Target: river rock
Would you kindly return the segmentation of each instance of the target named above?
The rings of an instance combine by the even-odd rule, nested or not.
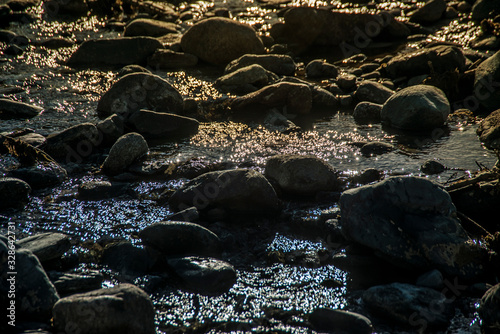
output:
[[[477,130],[477,134],[479,137],[481,142],[483,142],[486,147],[493,150],[500,149],[500,108],[486,117],[480,124]]]
[[[23,119],[32,118],[39,115],[44,109],[40,107],[31,105],[24,103],[3,98],[0,98],[0,119]]]
[[[306,71],[306,76],[309,78],[326,78],[335,79],[338,74],[338,70],[336,66],[328,63],[326,61],[317,59],[312,61],[308,63],[305,69]]]
[[[114,114],[121,115],[125,117],[141,109],[146,109],[158,112],[177,114],[183,111],[183,98],[177,90],[165,80],[155,75],[144,73],[135,73],[126,75],[113,84],[107,92],[100,99],[97,106],[97,111],[100,118],[104,118]]]
[[[216,84],[223,86],[238,86],[251,85],[256,87],[260,87],[264,86],[273,81],[277,81],[278,77],[277,76],[260,65],[255,64],[240,68],[225,75],[217,79]]]
[[[345,91],[350,91],[357,86],[356,85],[357,78],[355,75],[346,73],[347,74],[342,74],[337,77],[336,83],[341,90]]]
[[[392,177],[375,184],[348,190],[343,193],[340,200],[342,230],[346,238],[375,250],[377,255],[397,266],[419,270],[429,270],[437,267],[445,274],[469,279],[480,275],[484,270],[483,266],[485,253],[472,242],[456,217],[456,211],[449,194],[438,185],[424,178],[412,177]],[[471,261],[475,256],[477,260]]]
[[[24,11],[29,8],[40,5],[40,0],[8,0],[6,4],[14,11]]]
[[[58,133],[52,134],[47,137],[44,149],[49,155],[59,160],[64,160],[68,163],[73,162],[79,163],[85,158],[91,155],[99,141],[99,133],[95,125],[91,123],[83,123],[71,127]]]
[[[441,127],[446,123],[450,110],[450,105],[446,96],[439,88],[433,86],[423,85],[417,85],[402,89],[396,93],[386,101],[382,109],[381,116],[382,122],[392,127],[404,130],[421,131],[432,130]]]
[[[480,21],[489,17],[490,17],[490,13],[495,10],[499,11],[498,10],[498,2],[494,0],[478,0],[473,3],[472,12],[471,18],[474,20]]]
[[[419,276],[416,281],[416,285],[419,286],[424,287],[431,288],[436,290],[445,288],[444,287],[444,278],[442,274],[439,270],[435,269],[434,269]]]
[[[155,37],[159,37],[171,33],[176,33],[180,30],[180,26],[174,23],[145,18],[139,18],[131,21],[125,26],[125,30],[123,34],[124,37],[146,36]]]
[[[61,184],[68,178],[67,171],[55,162],[38,162],[31,166],[22,167],[9,171],[8,176],[21,179],[29,184],[32,189],[41,189]]]
[[[447,6],[446,2],[443,0],[430,0],[421,7],[412,13],[410,17],[410,21],[424,24],[427,23],[431,23],[439,20],[443,15],[446,10]]]
[[[31,251],[38,258],[40,262],[44,262],[61,258],[61,256],[69,250],[71,246],[69,237],[67,235],[60,233],[47,232],[24,238],[18,241],[18,245],[22,247]]]
[[[28,144],[37,148],[42,146],[46,143],[46,139],[43,135],[36,133],[30,133],[23,135],[16,138]]]
[[[155,262],[154,258],[148,254],[148,253],[145,249],[134,246],[128,241],[123,241],[115,243],[108,244],[104,249],[100,258],[101,263],[116,271],[121,275],[136,277],[137,276],[144,275],[150,271]]]
[[[418,287],[413,285],[400,283],[393,283],[388,285],[374,286],[363,292],[362,298],[363,302],[369,309],[374,314],[386,319],[391,322],[396,322],[401,325],[408,326],[417,326],[412,328],[420,332],[433,329],[445,329],[449,324],[455,312],[453,304],[447,298],[444,294],[432,289],[423,287]]]
[[[364,101],[380,104],[384,104],[390,97],[394,95],[394,91],[386,87],[380,83],[372,81],[364,81],[360,83],[354,95],[356,99],[362,102],[366,102]]]
[[[258,112],[273,108],[278,108],[279,110],[283,110],[288,114],[296,115],[297,114],[307,114],[311,112],[312,104],[312,92],[308,85],[302,84],[284,82],[280,82],[263,88],[257,91],[235,99],[231,102],[231,108],[237,111]]]
[[[360,149],[361,154],[367,157],[375,156],[390,152],[395,150],[396,149],[393,144],[377,141],[373,141],[375,142],[370,142],[363,145]]]
[[[354,111],[353,116],[356,121],[370,121],[379,122],[381,118],[380,117],[383,105],[370,102],[361,102],[356,105]]]
[[[132,164],[135,160],[148,153],[148,145],[144,137],[137,133],[129,133],[119,138],[111,148],[108,156],[101,167],[104,172],[109,175],[116,175],[123,171]]]
[[[48,273],[48,274],[55,287],[57,291],[60,296],[67,295],[95,290],[101,288],[104,278],[102,274],[97,271],[90,271],[83,274],[63,272],[56,272],[52,271]]]
[[[309,316],[309,321],[314,327],[318,331],[350,333],[351,334],[372,334],[374,329],[371,322],[368,318],[360,314],[343,310],[324,308],[316,308]]]
[[[314,85],[310,87],[312,94],[312,105],[315,110],[322,109],[326,109],[330,111],[337,111],[336,109],[340,103],[338,98],[333,94],[327,90],[323,88],[318,85]]]
[[[184,52],[194,54],[202,60],[211,64],[218,65],[226,65],[231,61],[245,54],[260,54],[264,53],[264,45],[254,29],[250,26],[227,18],[217,17],[202,20],[196,23],[187,31],[183,35],[181,41],[181,46]]]
[[[174,258],[167,261],[168,265],[190,290],[201,293],[211,295],[219,295],[228,291],[236,282],[237,275],[233,266],[225,261],[219,260],[212,258],[190,257]]]
[[[220,208],[230,212],[255,214],[276,213],[280,208],[280,203],[275,191],[271,185],[262,174],[253,170],[241,169],[210,172],[206,173],[199,176],[187,183],[175,192],[170,199],[169,203],[173,210],[178,211],[194,206],[199,210],[208,210],[214,208]]]
[[[198,57],[194,55],[188,53],[180,52],[176,52],[171,50],[163,49],[158,49],[152,56],[148,58],[148,66],[157,69],[179,69],[194,66],[198,64]]]
[[[122,77],[128,74],[137,73],[145,73],[152,74],[152,72],[144,67],[139,65],[127,65],[123,67],[118,71],[117,77]],[[160,49],[156,50],[159,51]]]
[[[489,111],[492,111],[500,108],[500,50],[484,61],[475,69],[474,92],[481,105]]]
[[[113,184],[109,181],[97,180],[92,180],[84,182],[78,186],[78,200],[84,200],[95,201],[118,196],[123,194],[125,186],[122,184]]]
[[[63,1],[53,0],[44,1],[43,6],[45,14],[49,17],[68,16],[79,17],[87,15],[89,8],[87,1],[83,0],[67,0]]]
[[[148,57],[152,55],[155,51],[163,46],[157,39],[149,37],[123,37],[123,38],[91,40],[83,42],[76,51],[72,54],[67,63],[69,67],[89,67],[112,66],[123,66],[133,64],[145,64]]]
[[[171,139],[175,137],[196,135],[198,132],[199,122],[195,119],[168,113],[158,112],[142,109],[131,114],[127,121],[128,126],[148,139]]]
[[[220,241],[217,235],[206,228],[194,223],[175,221],[168,221],[155,223],[140,231],[139,235],[144,244],[166,255],[174,255],[181,256],[188,255],[211,256],[216,256],[220,254],[221,249]]]
[[[226,67],[224,73],[227,74],[248,66],[256,64],[261,66],[267,70],[272,72],[278,75],[289,75],[293,76],[295,72],[296,65],[292,57],[285,55],[272,54],[260,55],[246,54],[230,62]]]
[[[116,141],[119,138],[123,135],[125,131],[124,126],[124,122],[123,117],[116,114],[114,114],[97,123],[96,126],[102,138],[101,144],[108,147],[113,145]]]
[[[31,191],[29,184],[22,180],[14,178],[8,177],[0,177],[0,209],[15,208],[20,208],[24,206],[29,200],[29,195]]]
[[[338,191],[341,185],[338,176],[338,172],[328,163],[314,156],[294,155],[291,154],[287,155],[279,155],[269,158],[266,163],[265,170],[265,177],[276,184],[283,193],[301,196],[313,196],[319,192],[324,191]]]
[[[81,334],[85,333],[106,334],[110,333],[139,334],[151,334],[155,333],[155,311],[152,303],[148,295],[142,289],[130,284],[121,284],[112,288],[97,290],[85,293],[72,295],[61,299],[54,305],[53,314],[53,325],[55,330],[59,332],[70,332],[78,330]]]
[[[481,329],[483,333],[488,334],[493,334],[498,333],[498,329],[500,328],[500,284],[496,284],[487,291],[482,298],[478,310],[479,315],[482,321]]]
[[[391,78],[406,77],[412,77],[425,74],[429,74],[434,71],[436,73],[443,73],[456,70],[464,71],[466,67],[466,59],[461,49],[454,46],[440,45],[434,47],[421,49],[416,51],[396,56],[390,60],[385,68],[387,73]],[[433,64],[431,69],[429,63]]]
[[[437,161],[433,160],[426,160],[422,165],[420,169],[423,172],[428,175],[438,174],[441,173],[446,170],[446,167],[442,164]]]

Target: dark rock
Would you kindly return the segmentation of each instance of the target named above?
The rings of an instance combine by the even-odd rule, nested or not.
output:
[[[66,38],[60,37],[56,37],[54,38],[50,38],[45,40],[40,43],[40,45],[49,49],[58,49],[66,47],[70,47],[74,45],[76,43],[71,40]]]
[[[245,54],[260,54],[264,53],[264,45],[254,29],[252,27],[227,18],[219,18],[215,17],[200,21],[193,25],[189,30],[185,32],[181,40],[181,46],[184,52],[190,53],[195,55],[204,61],[216,65],[225,65],[231,61]]]
[[[136,276],[143,275],[149,272],[153,266],[155,261],[153,257],[151,257],[145,249],[133,246],[129,241],[123,241],[106,245],[102,253],[100,260],[101,263],[116,271],[121,275],[125,275],[134,277]]]
[[[197,208],[196,207],[192,207],[178,212],[168,217],[169,222],[170,221],[178,221],[191,222],[195,222],[199,220],[199,212]]]
[[[102,136],[102,145],[107,146],[111,146],[123,135],[125,131],[124,126],[124,121],[122,117],[116,114],[114,114],[96,124],[96,127]]]
[[[149,70],[139,65],[126,65],[120,69],[117,75],[117,77],[122,77],[128,74],[137,73],[144,73],[151,74],[153,73]]]
[[[338,74],[338,70],[336,66],[328,63],[323,60],[313,60],[307,64],[306,69],[305,67],[306,73],[307,78],[330,78],[335,79]]]
[[[482,321],[481,325],[482,333],[487,334],[497,334],[500,327],[500,284],[496,284],[485,293],[480,302],[478,310],[479,315]]]
[[[63,182],[68,178],[67,171],[55,162],[37,162],[35,165],[22,167],[12,170],[8,173],[8,176],[21,179],[29,184],[32,189],[40,189],[61,184]]]
[[[68,60],[67,65],[73,67],[89,67],[112,66],[123,66],[133,64],[145,64],[148,57],[152,55],[156,50],[163,47],[157,39],[149,37],[124,37],[124,38],[92,40],[84,41]]]
[[[81,294],[76,294],[61,299],[54,305],[53,314],[53,326],[56,331],[66,332],[77,329],[83,333],[93,333],[97,334],[120,333],[151,334],[155,333],[155,311],[152,303],[148,295],[136,286],[129,284],[121,284],[112,288],[97,290]]]
[[[78,199],[83,200],[100,200],[115,197],[121,194],[124,187],[121,185],[112,185],[111,182],[107,181],[91,180],[93,181],[86,181],[79,185],[78,190]]]
[[[365,170],[361,173],[361,174],[355,177],[353,181],[360,184],[366,184],[381,180],[383,177],[383,172],[373,168],[369,168]]]
[[[424,178],[412,177],[391,177],[381,182],[345,191],[342,195],[339,202],[342,218],[342,231],[347,238],[377,251],[376,254],[396,265],[404,268],[418,270],[429,270],[437,267],[445,274],[468,279],[479,276],[484,272],[485,251],[472,242],[456,217],[456,211],[449,194],[436,184]]]
[[[500,38],[496,36],[479,36],[470,42],[470,46],[472,49],[483,50],[493,50],[491,51],[498,50],[500,47]]]
[[[146,140],[139,133],[129,133],[119,138],[113,146],[112,146],[108,156],[101,167],[104,173],[111,175],[116,175],[123,171],[139,158],[144,155],[147,154],[149,149]]]
[[[446,96],[440,89],[433,86],[423,85],[416,85],[400,90],[387,100],[384,105],[381,114],[382,122],[392,127],[405,130],[418,131],[426,131],[435,129],[441,127],[446,123],[450,110],[450,105]]]
[[[409,325],[420,326],[417,330],[421,332],[433,329],[445,329],[449,324],[451,319],[454,315],[454,305],[448,301],[445,295],[432,289],[400,283],[391,283],[393,284],[372,287],[365,291],[362,296],[364,304],[374,313],[392,322],[396,322],[401,325]]]
[[[312,196],[321,191],[338,191],[340,188],[340,182],[338,178],[338,172],[330,165],[326,162],[314,156],[290,155],[278,155],[268,159],[265,168],[265,174],[266,178],[273,182],[286,194],[302,196]]]
[[[155,75],[143,73],[134,73],[126,75],[113,84],[107,92],[100,99],[97,106],[97,111],[100,118],[104,118],[114,114],[126,116],[141,109],[146,109],[158,112],[171,113],[175,114],[183,111],[183,98],[177,90],[165,80]]]
[[[127,122],[128,125],[147,139],[170,139],[181,136],[190,136],[198,133],[199,122],[193,118],[167,113],[156,112],[142,109],[131,114]]]
[[[23,54],[24,52],[24,50],[22,48],[15,44],[11,44],[3,50],[3,53],[6,55],[15,56],[19,56]],[[23,118],[29,118],[27,117],[20,117]]]
[[[474,20],[480,21],[489,17],[491,12],[496,10],[498,15],[498,2],[494,0],[476,0],[472,8],[472,14],[471,18]]]
[[[253,170],[241,169],[230,170],[210,172],[197,177],[183,186],[173,194],[169,201],[170,205],[175,211],[179,211],[194,206],[199,210],[207,211],[213,208],[221,208],[230,212],[255,214],[276,213],[280,207],[280,203],[275,191],[263,175]]]
[[[44,1],[43,6],[45,14],[50,17],[69,16],[79,17],[84,16],[88,13],[89,9],[87,2],[84,0],[67,0],[63,1],[57,0],[50,0],[48,1]]]
[[[374,141],[376,142],[370,142],[366,144],[361,147],[360,151],[363,155],[368,157],[373,156],[375,156],[393,151],[395,150],[395,146],[389,143]]]
[[[32,118],[39,115],[44,109],[40,107],[31,105],[24,103],[3,98],[0,98],[0,119],[23,119]]]
[[[38,258],[40,262],[46,262],[51,260],[60,259],[64,253],[69,250],[71,246],[69,237],[67,235],[60,233],[55,233],[47,232],[24,238],[18,241],[19,246],[29,250]]]
[[[483,62],[475,69],[474,92],[481,105],[488,110],[492,111],[500,108],[500,83],[499,85],[500,77],[500,50]]]
[[[217,79],[216,83],[217,85],[229,87],[234,86],[239,87],[247,85],[253,85],[255,89],[259,88],[275,81],[279,78],[273,73],[267,70],[263,67],[259,65],[255,64],[240,68],[225,75]]]
[[[487,148],[492,149],[500,149],[500,108],[486,117],[480,124],[477,130],[477,134],[479,137],[480,141],[484,143]]]
[[[316,85],[311,87],[312,97],[312,105],[315,110],[322,109],[327,109],[331,111],[338,111],[334,110],[340,105],[339,101],[336,96],[327,90]]]
[[[356,87],[356,84],[357,78],[355,75],[351,74],[343,74],[338,76],[336,82],[339,88],[346,91],[350,91]]]
[[[361,102],[356,105],[354,111],[353,116],[356,121],[370,121],[379,122],[381,118],[380,117],[383,105],[370,102]]]
[[[267,55],[256,55],[246,54],[230,62],[226,67],[224,73],[227,74],[235,71],[241,68],[256,64],[261,66],[267,70],[272,72],[278,75],[294,75],[295,71],[296,65],[292,57],[285,55],[265,54]]]
[[[412,13],[410,17],[410,21],[415,22],[426,24],[424,23],[431,23],[437,21],[442,17],[444,13],[447,8],[447,3],[443,0],[431,0],[427,2],[421,7]]]
[[[439,289],[443,289],[444,287],[444,280],[443,276],[439,270],[435,269],[430,271],[419,276],[416,281],[416,285],[421,287],[425,287],[437,290]]]
[[[6,4],[14,11],[25,11],[25,10],[39,5],[41,1],[37,0],[9,0]]]
[[[473,6],[466,1],[462,1],[458,3],[457,8],[459,12],[464,13],[468,13],[471,11],[472,7]]]
[[[219,295],[228,291],[236,282],[236,272],[233,266],[227,262],[211,258],[189,257],[177,258],[168,260],[168,265],[182,280],[188,288],[197,292],[210,295]]]
[[[57,159],[66,161],[67,163],[72,162],[80,163],[85,158],[91,155],[95,149],[95,147],[99,142],[99,133],[95,125],[91,123],[83,123],[71,127],[58,133],[49,135],[46,139],[46,143],[44,149],[49,155]]]
[[[125,26],[124,37],[146,36],[155,37],[159,37],[171,33],[176,33],[180,30],[180,26],[174,23],[144,18],[139,18],[131,21]]]
[[[211,256],[216,256],[220,254],[221,249],[220,241],[217,235],[205,228],[197,224],[187,222],[175,221],[166,221],[152,224],[139,232],[139,235],[145,245],[154,249],[166,255],[172,255],[183,256],[188,255]]]
[[[442,164],[437,161],[433,160],[426,160],[422,165],[420,169],[423,172],[428,175],[438,174],[441,173],[446,170],[446,167]]]
[[[46,142],[46,138],[42,135],[35,133],[31,133],[24,135],[23,135],[16,138],[26,143],[35,147],[39,147],[44,145]]]
[[[31,187],[25,182],[19,179],[13,178],[7,177],[9,178],[2,177],[4,178],[0,178],[0,209],[15,208],[22,208],[29,200],[29,194],[31,191]]]
[[[72,273],[50,272],[48,274],[59,295],[68,295],[90,291],[95,290],[101,288],[104,278],[102,274],[96,271],[83,274]]]
[[[342,310],[323,308],[316,308],[309,316],[309,321],[317,331],[338,332],[343,332],[353,334],[370,334],[374,331],[371,321],[366,317],[360,314]]]
[[[198,64],[198,57],[189,53],[177,52],[171,50],[167,50],[159,49],[148,59],[148,66],[149,66],[158,70],[161,69],[179,69],[187,67],[191,67]]]
[[[390,97],[394,95],[394,91],[393,91],[381,84],[377,82],[371,81],[364,81],[360,83],[355,93],[356,99],[362,102],[365,101],[380,104],[384,104]]]
[[[6,44],[15,44],[21,46],[25,46],[29,44],[30,40],[26,37],[21,35],[17,35],[17,34],[9,30],[6,30],[0,29],[0,42],[2,42]]]

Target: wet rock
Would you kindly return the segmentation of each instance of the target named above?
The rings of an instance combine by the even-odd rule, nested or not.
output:
[[[31,133],[24,135],[23,135],[16,138],[32,146],[37,147],[43,146],[46,142],[46,138],[43,136],[39,134],[35,133]]]
[[[431,0],[427,2],[421,7],[412,13],[410,17],[410,21],[424,24],[427,23],[431,23],[439,20],[443,15],[447,7],[446,1],[442,0]]]
[[[94,201],[109,198],[115,197],[123,194],[125,187],[123,184],[112,184],[109,181],[93,180],[84,182],[78,186],[78,199],[83,200],[87,200]]]
[[[298,126],[289,120],[288,120],[286,116],[280,113],[276,110],[270,110],[266,115],[263,120],[262,124],[270,131],[277,131],[282,133],[286,133],[297,132],[301,130]]]
[[[462,1],[458,3],[457,6],[458,11],[462,13],[467,13],[471,11],[472,7],[473,6],[466,1]]]
[[[500,284],[496,284],[487,291],[482,298],[478,310],[479,315],[482,321],[481,327],[482,329],[482,333],[489,334],[493,334],[498,333],[498,329],[500,328]]]
[[[370,102],[361,102],[356,105],[354,111],[353,116],[356,121],[370,121],[379,122],[381,118],[382,105]]]
[[[196,207],[192,207],[178,212],[168,217],[169,222],[170,221],[180,221],[191,222],[195,222],[199,220],[199,212],[197,208]]]
[[[431,72],[442,73],[457,70],[461,71],[465,70],[466,64],[466,59],[461,49],[454,46],[442,45],[423,49],[409,53],[396,56],[387,63],[386,71],[390,78],[411,77],[424,74],[430,74]]]
[[[382,122],[392,127],[405,130],[418,131],[423,131],[432,130],[441,127],[446,123],[448,115],[450,112],[450,105],[444,93],[440,89],[433,86],[423,85],[416,85],[400,90],[387,100],[384,105],[381,114]]]
[[[123,171],[135,161],[142,156],[148,153],[148,145],[144,137],[137,133],[129,133],[119,138],[113,146],[112,146],[108,156],[101,167],[104,173],[111,175],[116,175]]]
[[[59,295],[67,295],[95,290],[101,288],[104,278],[102,274],[96,271],[83,274],[73,273],[49,272],[48,274],[51,280]]]
[[[194,135],[198,132],[199,122],[192,118],[177,115],[169,113],[149,111],[149,110],[142,109],[131,114],[127,121],[127,125],[148,139],[171,139],[177,137]]]
[[[235,99],[232,101],[231,106],[233,110],[246,112],[254,112],[272,108],[285,109],[287,114],[306,114],[310,113],[312,106],[312,95],[311,90],[308,85],[302,84],[284,82],[280,82],[263,88],[257,91]]]
[[[152,224],[139,232],[139,235],[145,245],[154,249],[166,255],[174,255],[181,256],[188,255],[211,256],[216,256],[220,254],[221,249],[220,241],[217,235],[209,230],[197,224],[187,222],[175,221],[166,221]]]
[[[85,158],[91,155],[99,141],[99,133],[95,125],[91,123],[83,123],[71,127],[58,133],[52,134],[47,137],[44,149],[50,156],[59,160],[64,160],[68,163],[73,162],[79,163]]]
[[[40,45],[49,49],[58,49],[72,46],[76,43],[71,40],[67,38],[60,37],[56,37],[54,38],[50,38],[45,40],[40,43]]]
[[[123,135],[125,131],[124,126],[124,121],[122,117],[116,114],[114,114],[96,124],[96,127],[102,136],[102,145],[107,146],[111,146]]]
[[[472,8],[472,13],[471,18],[474,20],[480,21],[489,17],[491,12],[495,10],[499,11],[498,10],[498,2],[494,0],[476,0]]]
[[[236,272],[233,266],[227,262],[211,258],[189,257],[171,259],[167,261],[168,265],[183,282],[188,288],[197,292],[210,295],[219,295],[228,291],[236,282]]]
[[[241,169],[229,170],[210,172],[197,177],[186,184],[174,193],[169,201],[170,206],[176,211],[185,209],[194,206],[199,210],[207,211],[214,208],[221,208],[230,212],[256,214],[275,213],[279,210],[280,206],[279,200],[274,189],[263,175],[253,170]]]
[[[126,75],[112,85],[108,91],[102,96],[97,105],[97,111],[100,118],[104,118],[114,114],[122,115],[126,117],[132,113],[142,109],[146,109],[158,112],[177,114],[183,111],[183,98],[177,90],[165,80],[155,75],[143,73],[135,73]]]
[[[171,33],[176,33],[180,30],[180,26],[174,23],[161,21],[152,19],[143,18],[139,18],[131,21],[125,26],[125,30],[123,36],[128,37],[142,36],[159,37]]]
[[[53,0],[44,1],[43,5],[44,11],[49,17],[67,16],[66,15],[70,16],[79,17],[86,15],[88,13],[89,9],[87,2],[84,0],[67,0],[63,1]]]
[[[392,322],[396,322],[406,326],[410,325],[417,326],[419,331],[423,331],[433,329],[443,329],[447,327],[451,319],[454,315],[454,305],[448,301],[445,295],[432,289],[400,283],[393,283],[388,285],[375,286],[370,288],[363,293],[362,298],[365,305],[375,314]]]
[[[264,55],[256,55],[246,54],[230,62],[226,67],[224,73],[227,74],[248,66],[256,64],[261,66],[267,70],[272,72],[278,75],[294,75],[295,71],[296,65],[292,57],[285,55],[268,54]]]
[[[456,211],[449,194],[438,185],[424,178],[412,177],[392,177],[378,183],[348,190],[343,193],[340,200],[342,231],[347,238],[375,250],[378,255],[397,266],[419,270],[428,270],[439,267],[443,273],[469,279],[481,275],[484,270],[484,251],[472,242],[456,217]]]
[[[138,287],[130,284],[121,284],[111,288],[92,291],[63,298],[54,305],[53,314],[53,326],[56,331],[62,331],[66,332],[77,329],[82,333],[93,333],[100,334],[121,332],[122,333],[153,334],[155,331],[155,311],[152,303],[148,295]]]
[[[225,87],[231,91],[250,90],[251,93],[259,88],[256,87],[261,87],[278,80],[278,77],[273,73],[256,64],[255,65],[251,65],[236,70],[217,79],[216,84]]]
[[[106,245],[102,253],[100,260],[101,263],[116,271],[121,275],[131,276],[133,277],[146,274],[150,271],[154,264],[155,260],[145,249],[134,246],[128,241],[123,241]]]
[[[126,65],[119,70],[117,77],[122,77],[128,74],[137,73],[146,73],[151,74],[153,73],[149,70],[139,65]]]
[[[29,200],[29,195],[31,191],[31,187],[25,182],[19,179],[7,177],[8,178],[2,177],[0,180],[0,209],[15,208],[22,208]]]
[[[27,9],[32,7],[37,6],[40,4],[40,0],[9,0],[6,4],[14,11],[23,11]]]
[[[483,62],[477,67],[475,72],[474,89],[475,95],[483,107],[490,111],[500,108],[500,83],[499,85],[500,77],[500,50]]]
[[[496,36],[478,36],[478,37],[471,41],[470,43],[470,47],[474,49],[481,50],[493,50],[491,51],[498,50],[500,47],[500,38]]]
[[[26,37],[21,35],[17,35],[17,34],[9,30],[6,30],[0,29],[0,42],[2,42],[6,44],[15,44],[21,46],[25,46],[29,44],[30,40]]]
[[[178,69],[187,67],[191,67],[197,65],[198,61],[198,57],[189,53],[177,52],[171,50],[167,50],[159,49],[148,59],[148,66],[157,69]]]
[[[374,141],[376,142],[371,142],[366,144],[361,147],[360,151],[363,155],[368,157],[373,156],[375,156],[390,152],[395,150],[395,146],[389,143]]]
[[[86,41],[80,45],[78,49],[72,54],[67,63],[69,67],[89,67],[112,66],[123,66],[133,64],[145,64],[148,57],[152,55],[156,50],[163,47],[157,39],[149,37],[124,37],[122,38],[92,40]]]
[[[319,60],[314,60],[308,63],[306,67],[306,76],[309,78],[336,78],[338,74],[338,70],[336,66],[328,63],[326,61],[317,59]]]
[[[435,269],[430,271],[419,276],[416,281],[416,285],[421,287],[425,287],[437,290],[439,289],[443,289],[444,285],[444,280],[443,276],[439,270]]]
[[[310,87],[312,94],[312,105],[315,110],[320,109],[326,109],[330,110],[334,109],[338,107],[340,103],[336,96],[327,90],[316,85]]]
[[[15,56],[19,56],[23,54],[24,52],[24,50],[20,47],[14,44],[11,44],[3,50],[3,53],[6,55]]]
[[[184,52],[190,53],[195,55],[204,61],[216,65],[226,65],[231,61],[245,54],[260,54],[264,53],[264,45],[254,29],[250,26],[235,21],[227,18],[216,17],[200,21],[193,25],[189,30],[185,32],[181,40],[181,46]]]
[[[359,175],[353,178],[353,182],[361,184],[366,184],[381,180],[383,177],[383,172],[373,168],[369,168],[365,170]]]
[[[426,160],[422,165],[420,169],[423,172],[428,175],[438,174],[443,172],[446,168],[445,166],[437,161],[433,160]]]
[[[24,103],[3,98],[0,98],[0,119],[23,119],[32,118],[39,115],[44,109],[40,107],[31,105]]]
[[[366,101],[379,104],[384,104],[390,97],[394,95],[394,91],[377,82],[371,81],[364,81],[360,83],[354,95],[356,99],[362,102]]]
[[[350,91],[356,87],[356,84],[357,78],[355,75],[351,74],[343,74],[338,76],[336,82],[339,88],[346,91]]]
[[[326,162],[314,156],[290,155],[279,155],[271,157],[267,160],[265,168],[265,174],[266,178],[275,183],[283,193],[301,196],[313,196],[319,192],[324,191],[337,191],[340,187],[340,182],[338,178],[338,172],[330,165]]]
[[[61,184],[68,178],[67,171],[58,164],[54,162],[37,162],[31,166],[22,167],[12,170],[8,174],[8,176],[21,179],[29,184],[32,189],[41,189]]]
[[[344,332],[354,334],[370,334],[374,331],[371,321],[366,317],[360,314],[343,310],[324,308],[316,308],[309,316],[309,321],[317,331],[338,332]]]
[[[486,147],[490,149],[500,149],[500,108],[486,117],[480,124],[477,130],[477,134],[481,142],[483,142]]]
[[[40,262],[46,262],[51,260],[60,259],[63,254],[70,249],[71,246],[69,236],[61,233],[57,233],[47,232],[24,238],[18,241],[19,246],[29,250],[38,258]]]

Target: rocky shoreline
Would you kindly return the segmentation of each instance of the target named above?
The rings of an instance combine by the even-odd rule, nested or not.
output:
[[[494,0],[460,1],[430,0],[426,4],[377,2],[309,7],[285,1],[260,1],[261,13],[246,14],[243,5],[211,3],[197,4],[140,1],[53,1],[9,0],[0,6],[0,33],[1,65],[7,74],[0,82],[0,181],[0,291],[0,307],[8,313],[0,325],[2,332],[37,333],[269,333],[500,333],[500,225],[495,209],[500,197],[500,165],[484,166],[476,161],[480,170],[451,175],[447,180],[434,178],[451,169],[433,158],[423,162],[418,176],[370,168],[351,173],[316,155],[270,150],[253,161],[209,161],[198,157],[166,162],[157,147],[186,143],[217,122],[238,128],[228,136],[244,136],[244,124],[284,136],[301,135],[310,130],[312,121],[345,113],[361,126],[379,125],[384,134],[405,137],[406,145],[375,139],[345,142],[365,159],[384,159],[388,154],[409,155],[445,138],[450,129],[477,126],[477,142],[498,156],[500,148],[500,9]],[[54,49],[60,62],[53,67],[59,75],[83,73],[104,88],[100,94],[89,87],[76,92],[92,111],[87,121],[56,121],[49,101],[34,104],[29,97],[51,90],[71,94],[70,89],[22,79],[24,65]],[[86,22],[85,16],[100,18],[92,36],[84,29],[77,35],[52,37],[39,26],[61,22]],[[210,79],[196,86],[181,87],[169,76],[192,71]],[[439,34],[456,26],[457,33],[439,41]],[[199,94],[196,87],[205,86],[210,95]],[[77,213],[82,226],[70,222]],[[297,240],[308,246],[290,247]],[[57,131],[44,124],[55,121]],[[87,232],[82,224],[96,225]],[[475,36],[466,41],[459,39],[468,34]]]

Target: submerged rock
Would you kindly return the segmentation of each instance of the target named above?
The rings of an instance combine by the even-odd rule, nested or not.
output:
[[[3,98],[0,98],[0,119],[23,119],[32,118],[39,115],[44,109],[40,107],[31,105],[24,103]]]
[[[22,208],[29,200],[29,195],[31,191],[29,184],[19,179],[7,177],[8,178],[2,177],[0,179],[0,209],[17,208]]]
[[[317,331],[338,332],[344,332],[352,334],[371,334],[373,331],[373,327],[371,321],[366,317],[360,314],[343,310],[323,308],[316,308],[309,316],[309,321]]]
[[[53,312],[53,325],[56,331],[67,332],[73,330],[78,330],[82,333],[106,334],[110,333],[139,334],[151,334],[155,333],[155,311],[152,303],[148,295],[142,289],[130,284],[121,284],[112,288],[97,290],[85,293],[72,295],[61,299],[54,305]]]
[[[227,74],[235,71],[242,68],[252,65],[259,65],[267,70],[272,72],[278,75],[294,75],[296,67],[296,65],[292,57],[285,55],[270,54],[260,55],[246,54],[230,62],[226,67],[224,73]]]
[[[108,156],[101,167],[104,173],[111,175],[116,175],[123,171],[139,158],[148,153],[148,145],[144,137],[137,133],[129,133],[119,138],[111,148]]]
[[[121,115],[125,117],[141,109],[146,109],[158,112],[177,114],[183,111],[183,99],[179,92],[169,83],[160,77],[155,75],[144,73],[135,73],[126,75],[113,84],[107,92],[100,99],[97,106],[97,111],[100,118],[104,118],[114,114]]]
[[[500,108],[486,117],[480,124],[477,130],[477,134],[479,137],[481,142],[483,142],[487,148],[492,149],[500,149]]]
[[[499,51],[484,61],[477,67],[475,72],[474,89],[475,96],[479,101],[480,104],[489,111],[495,110],[500,108],[500,51]]]
[[[481,326],[483,333],[488,334],[493,334],[497,333],[500,328],[500,284],[496,284],[487,291],[482,298],[478,310],[479,315],[482,321]]]
[[[444,125],[450,112],[450,105],[446,96],[440,89],[433,86],[423,85],[416,85],[400,90],[387,100],[384,105],[381,114],[381,118],[384,123],[395,128],[406,130],[419,131],[426,131],[441,127]]]
[[[313,196],[319,192],[324,191],[339,191],[341,184],[338,178],[338,172],[330,165],[326,162],[314,156],[290,155],[276,155],[267,160],[265,168],[265,174],[266,178],[273,182],[286,194],[304,196]]]
[[[145,18],[139,18],[131,21],[125,26],[125,30],[123,36],[127,37],[142,36],[159,37],[171,33],[176,33],[180,30],[180,26],[174,23]]]
[[[189,30],[185,32],[181,40],[181,46],[184,52],[190,53],[195,55],[204,61],[216,65],[225,65],[231,61],[245,54],[260,54],[264,53],[264,45],[254,29],[250,26],[227,18],[215,17],[200,21],[193,25]]]
[[[18,241],[18,245],[22,247],[31,251],[38,258],[40,262],[44,262],[57,259],[60,259],[63,254],[70,249],[71,245],[69,237],[66,235],[61,233],[57,233],[47,232],[24,238]]]
[[[190,136],[198,133],[199,122],[192,118],[177,115],[169,113],[158,112],[142,109],[131,114],[127,121],[128,126],[148,139],[170,139],[181,136]]]

